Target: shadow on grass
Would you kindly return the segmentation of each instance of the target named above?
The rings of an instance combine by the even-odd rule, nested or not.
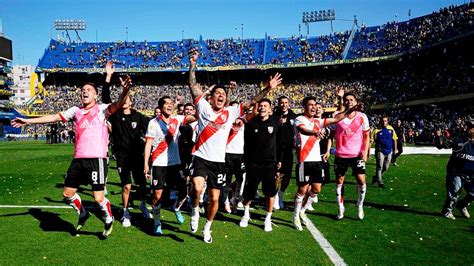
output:
[[[186,231],[181,230],[180,228],[173,225],[179,225],[179,223],[171,221],[161,220],[163,235],[155,235],[153,231],[154,227],[154,223],[153,219],[145,219],[141,213],[130,213],[132,226],[136,227],[139,230],[148,235],[153,237],[164,238],[169,238],[177,242],[185,242],[185,240],[179,237],[177,234],[182,234],[190,236],[202,241],[202,236]]]
[[[11,214],[1,215],[0,217],[10,217],[15,216],[30,215],[39,221],[39,227],[45,232],[66,232],[73,236],[78,236],[74,225],[69,222],[62,219],[59,214],[47,211],[42,210],[37,208],[30,208],[27,212]],[[83,235],[92,235],[97,237],[100,239],[102,238],[102,234],[99,232],[93,232],[81,231],[80,234]]]

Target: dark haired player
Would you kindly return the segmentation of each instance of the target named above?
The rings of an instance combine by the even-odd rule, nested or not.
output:
[[[204,227],[203,234],[205,243],[212,243],[211,228],[212,222],[218,209],[220,190],[226,181],[225,156],[226,145],[231,127],[235,120],[243,114],[244,109],[249,109],[252,103],[245,103],[234,106],[226,107],[227,97],[227,91],[221,86],[215,86],[211,87],[209,103],[203,96],[203,92],[200,85],[196,81],[195,70],[196,72],[196,63],[199,55],[196,49],[192,48],[189,52],[190,58],[190,68],[189,85],[191,93],[197,113],[198,121],[198,137],[193,149],[193,159],[190,171],[192,178],[193,189],[191,191],[192,203],[193,204],[190,227],[192,232],[197,232],[199,220],[199,197],[203,189],[204,183],[207,182],[207,188],[209,192],[209,203],[207,213],[207,221]],[[257,102],[265,96],[269,91],[277,86],[281,82],[280,75],[278,74],[271,79],[268,87],[263,90],[254,97],[253,103]]]
[[[158,102],[158,106],[161,112],[161,115],[151,120],[149,123],[146,135],[144,172],[148,178],[151,178],[151,186],[153,191],[152,200],[152,204],[154,219],[154,234],[158,235],[162,234],[160,215],[161,207],[161,199],[165,182],[170,186],[175,186],[178,190],[178,200],[179,204],[174,208],[176,219],[180,224],[184,223],[184,218],[179,210],[187,195],[186,183],[185,176],[181,174],[181,162],[179,154],[178,140],[180,133],[178,128],[182,125],[196,121],[195,116],[172,115],[174,108],[174,103],[169,96],[162,96]],[[151,171],[148,163],[151,157]]]
[[[297,230],[303,231],[300,216],[305,224],[306,216],[305,211],[313,202],[317,202],[317,197],[326,178],[321,156],[319,143],[324,134],[323,130],[327,126],[339,122],[352,112],[355,108],[349,109],[336,115],[334,118],[320,118],[323,112],[323,108],[321,104],[316,102],[316,97],[309,96],[304,98],[302,102],[304,109],[304,114],[297,117],[295,123],[297,134],[296,138],[297,144],[297,162],[296,171],[298,190],[295,196],[295,204],[293,220],[294,225]],[[309,196],[304,206],[302,208],[304,197],[309,191]]]
[[[65,111],[52,115],[29,119],[17,118],[12,121],[13,127],[19,127],[30,124],[40,124],[74,120],[76,131],[76,140],[75,145],[74,158],[67,172],[65,179],[63,194],[65,201],[77,211],[79,215],[78,225],[75,230],[79,231],[84,225],[90,214],[82,204],[81,198],[76,192],[80,185],[89,183],[92,187],[94,199],[104,213],[105,219],[105,227],[102,235],[106,239],[112,231],[114,218],[113,217],[109,200],[104,196],[104,189],[107,179],[107,156],[109,137],[109,133],[107,125],[107,118],[112,114],[116,112],[123,106],[131,84],[131,79],[127,76],[124,80],[120,79],[123,87],[122,94],[117,102],[110,104],[96,104],[98,94],[97,87],[91,83],[86,83],[81,90],[81,97],[82,107],[72,107]]]
[[[274,199],[277,192],[277,183],[276,179],[277,171],[281,166],[281,150],[277,149],[280,141],[277,139],[279,127],[279,118],[275,116],[271,115],[271,100],[264,98],[258,104],[256,117],[246,124],[244,134],[244,159],[246,167],[246,179],[243,194],[244,214],[240,222],[240,227],[247,227],[250,219],[250,203],[255,197],[259,183],[262,183],[262,190],[265,197],[267,212],[264,223],[264,231],[268,232],[272,231],[272,225],[271,218],[273,209]]]

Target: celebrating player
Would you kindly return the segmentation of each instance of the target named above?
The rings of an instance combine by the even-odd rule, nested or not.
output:
[[[178,190],[178,206],[175,206],[175,215],[177,220],[180,224],[184,223],[184,218],[179,210],[180,205],[183,203],[187,195],[185,176],[181,174],[181,163],[179,155],[178,139],[179,135],[179,126],[196,121],[195,116],[172,115],[174,108],[174,104],[172,100],[169,96],[164,96],[159,99],[158,103],[161,113],[161,115],[153,119],[149,122],[148,129],[146,134],[145,155],[144,172],[148,178],[151,178],[151,184],[153,191],[152,204],[154,219],[154,234],[158,235],[162,234],[160,215],[161,207],[161,198],[165,181],[170,186],[174,185]],[[151,155],[152,168],[150,173],[148,163]]]
[[[97,104],[96,100],[98,92],[96,86],[91,83],[84,84],[81,90],[81,97],[82,107],[72,107],[65,111],[52,115],[29,119],[17,118],[12,121],[13,127],[18,127],[30,124],[40,124],[74,120],[76,131],[76,138],[74,156],[66,175],[64,186],[63,195],[66,202],[76,210],[79,215],[78,225],[75,230],[79,231],[84,225],[90,214],[82,204],[81,197],[76,192],[81,184],[90,184],[92,187],[94,199],[99,205],[105,216],[105,227],[102,235],[106,239],[112,231],[114,218],[113,217],[109,200],[104,196],[104,188],[106,184],[108,168],[107,165],[107,156],[109,137],[109,133],[107,125],[107,118],[112,114],[118,111],[124,104],[131,85],[131,80],[128,76],[124,79],[120,79],[123,87],[122,94],[117,102],[110,104]]]
[[[226,177],[225,160],[225,151],[228,138],[232,125],[237,118],[243,114],[243,110],[249,108],[253,103],[262,99],[267,93],[281,82],[279,73],[269,82],[269,86],[255,96],[252,103],[247,103],[226,107],[227,93],[223,86],[216,85],[211,87],[209,103],[204,97],[200,86],[196,81],[195,70],[196,72],[196,63],[199,55],[196,49],[190,49],[190,69],[189,84],[192,97],[197,111],[198,121],[198,130],[199,136],[193,149],[193,158],[191,172],[193,187],[191,194],[193,206],[190,225],[192,232],[197,232],[199,220],[199,197],[206,181],[209,193],[209,203],[207,213],[207,221],[204,227],[203,234],[205,243],[212,243],[211,228],[212,222],[218,209],[218,202],[221,188],[225,182]]]
[[[293,220],[294,225],[297,230],[302,231],[301,219],[305,224],[306,220],[305,210],[314,202],[317,202],[322,185],[328,177],[325,176],[319,142],[324,132],[324,128],[329,125],[341,121],[359,106],[356,106],[338,114],[333,118],[328,118],[322,119],[321,116],[324,112],[323,107],[320,103],[317,103],[315,97],[310,96],[303,99],[304,114],[297,117],[295,122],[295,126],[297,130],[297,162],[296,173],[298,186],[298,190],[295,196],[295,204]],[[304,197],[309,190],[309,197],[302,208]]]

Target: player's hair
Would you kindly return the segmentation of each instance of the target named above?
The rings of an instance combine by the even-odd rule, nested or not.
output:
[[[195,108],[193,104],[191,103],[186,103],[185,105],[184,103],[184,108],[185,108],[189,106],[193,107],[193,110]]]
[[[277,100],[277,102],[281,102],[279,101],[283,99],[288,99],[289,101],[289,98],[287,96],[283,95],[284,96],[280,96]]]
[[[350,96],[354,97],[357,102],[358,100],[358,99],[356,95],[354,93],[350,92],[346,92],[343,96],[343,100],[346,100],[347,97]]]
[[[270,100],[271,99],[265,98],[261,99],[259,102],[258,100],[258,104],[262,103],[263,102],[267,102],[271,107],[272,104]]]
[[[215,85],[212,90],[211,89],[210,95],[214,94],[216,90],[220,88],[221,89],[223,89],[227,97],[227,90],[225,85],[219,84],[215,84]]]
[[[97,86],[93,83],[91,82],[85,82],[83,85],[83,87],[87,85],[92,86],[96,92],[97,94],[98,92]]]
[[[180,103],[180,104],[177,105],[177,109],[179,110],[181,106],[182,107],[184,108],[185,105]]]
[[[166,99],[170,99],[171,101],[171,97],[167,95],[163,96],[158,100],[158,108],[161,109],[164,105],[166,103]]]
[[[239,104],[239,102],[235,100],[233,101],[232,101],[228,104],[231,106],[235,104]]]
[[[316,98],[313,96],[309,96],[305,97],[302,101],[302,106],[305,107],[309,101],[313,100],[314,101],[317,103]]]

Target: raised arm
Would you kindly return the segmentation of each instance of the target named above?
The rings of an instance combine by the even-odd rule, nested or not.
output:
[[[226,94],[227,94],[226,101],[226,106],[228,106],[232,100],[232,93],[235,89],[237,87],[237,83],[234,81],[230,81],[229,87]]]
[[[277,87],[282,81],[281,74],[277,73],[274,77],[270,75],[270,79],[266,88],[262,90],[254,96],[254,97],[250,102],[246,102],[242,103],[244,109],[246,110],[253,106],[265,97],[269,92]]]
[[[118,111],[125,103],[126,97],[128,97],[130,86],[131,88],[132,83],[131,78],[127,75],[124,79],[120,78],[122,88],[122,92],[117,102],[115,102],[109,105],[108,110],[110,114],[112,114]]]
[[[111,61],[108,61],[106,65],[106,77],[105,82],[102,89],[102,95],[101,93],[102,98],[102,102],[107,104],[112,102],[110,95],[111,79],[114,72],[114,68],[113,65]]]
[[[345,92],[344,88],[338,88],[337,92],[338,100],[338,104],[337,111],[341,112],[344,111],[343,98]]]
[[[202,94],[201,86],[197,83],[195,74],[197,61],[199,56],[199,54],[196,48],[191,48],[188,53],[189,57],[190,64],[189,71],[189,79],[188,83],[191,93],[191,95],[193,99],[194,100]]]
[[[18,117],[11,121],[11,125],[16,128],[17,128],[30,124],[39,124],[52,123],[61,121],[61,117],[57,114],[52,114],[54,115],[48,115],[40,117],[27,119],[25,118],[20,118]]]

